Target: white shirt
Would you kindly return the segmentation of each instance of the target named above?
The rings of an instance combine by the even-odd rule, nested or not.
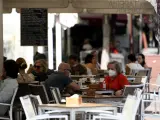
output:
[[[92,48],[93,47],[89,44],[84,44],[83,47],[84,50],[91,50]]]
[[[141,70],[145,68],[143,67],[138,63],[130,63],[126,65],[131,69]]]
[[[9,78],[7,78],[3,81],[2,79],[0,82],[0,103],[10,103],[13,95],[14,94],[14,90],[18,87],[18,84],[16,79],[14,79],[7,77]],[[8,107],[4,106],[1,106],[0,104],[0,115],[2,115],[6,112]]]
[[[130,68],[130,71],[131,69],[130,74],[135,74],[139,71],[137,70],[143,70],[145,68],[143,67],[138,63],[130,63],[126,65]],[[134,70],[134,71],[133,72],[133,70]]]

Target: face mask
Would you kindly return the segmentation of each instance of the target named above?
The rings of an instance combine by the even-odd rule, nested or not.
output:
[[[109,70],[108,73],[110,77],[116,76],[117,75],[116,71],[112,70]]]

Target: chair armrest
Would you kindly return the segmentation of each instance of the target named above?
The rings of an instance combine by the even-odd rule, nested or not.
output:
[[[67,110],[62,110],[64,111],[60,110],[55,110],[51,111],[48,111],[44,113],[46,114],[57,113],[68,112]]]
[[[0,103],[0,105],[6,106],[10,106],[11,104],[4,103]]]
[[[158,86],[160,87],[160,85],[148,83],[145,83],[145,85],[149,85]]]
[[[55,100],[51,100],[51,101],[48,102],[50,103],[55,103]]]

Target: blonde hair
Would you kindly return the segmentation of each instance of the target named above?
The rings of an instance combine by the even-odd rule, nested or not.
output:
[[[37,61],[36,59],[35,64],[38,63],[40,63],[42,68],[43,68],[42,71],[43,72],[45,72],[45,74],[48,70],[48,65],[46,61],[47,60],[41,59],[38,60]]]

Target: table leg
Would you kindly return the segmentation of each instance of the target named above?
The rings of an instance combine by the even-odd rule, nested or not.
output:
[[[115,115],[117,115],[117,108],[114,108],[113,113]]]
[[[76,120],[75,110],[74,112],[73,108],[70,112],[70,120]]]

